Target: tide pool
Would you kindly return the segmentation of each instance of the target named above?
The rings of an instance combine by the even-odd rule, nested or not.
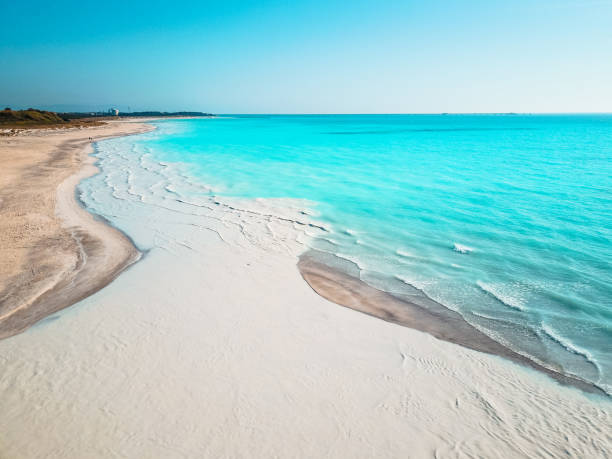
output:
[[[148,134],[99,142],[97,155],[102,158],[120,151],[146,167],[147,160],[167,169],[167,182],[150,184],[179,200],[211,195],[230,198],[289,198],[305,202],[303,212],[314,215],[328,231],[311,242],[312,247],[355,263],[363,281],[394,294],[429,297],[462,314],[466,320],[509,347],[540,362],[612,390],[612,148],[612,115],[385,115],[279,116],[226,116],[213,119],[172,120],[155,122],[159,129]],[[112,212],[104,202],[96,202],[91,193],[83,193],[84,204],[113,222]],[[103,169],[101,175],[85,181],[81,188],[111,182],[113,171]]]

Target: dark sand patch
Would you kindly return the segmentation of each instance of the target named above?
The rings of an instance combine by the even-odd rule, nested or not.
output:
[[[332,302],[393,323],[425,332],[441,340],[447,341],[474,350],[500,356],[543,373],[562,384],[578,388],[586,392],[607,395],[605,391],[591,383],[578,378],[546,367],[504,346],[470,324],[459,314],[432,300],[428,304],[428,308],[424,308],[412,302],[397,297],[368,285],[356,277],[322,263],[315,250],[310,250],[302,255],[298,263],[298,267],[302,276],[315,292]]]

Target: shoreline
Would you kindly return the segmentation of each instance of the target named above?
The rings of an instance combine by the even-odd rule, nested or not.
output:
[[[91,154],[93,141],[147,132],[155,128],[142,122],[147,120],[108,122],[101,126],[79,129],[27,131],[21,135],[0,140],[0,148],[4,150],[7,164],[17,155],[30,155],[22,166],[8,171],[11,179],[0,188],[0,203],[9,202],[2,209],[5,231],[9,232],[2,242],[14,266],[3,265],[1,273],[5,279],[0,287],[0,340],[22,332],[42,319],[87,297],[106,286],[124,270],[140,258],[140,253],[123,233],[84,209],[76,195],[76,188],[82,180],[97,173],[96,160]],[[30,214],[29,206],[33,201],[41,204]],[[49,193],[55,188],[53,196],[43,196],[44,192]],[[24,192],[25,185],[34,191]]]
[[[7,289],[19,289],[20,285],[10,285],[0,292],[0,340],[22,332],[43,319],[88,297],[108,285],[126,269],[143,257],[130,237],[118,229],[107,219],[87,209],[77,195],[77,187],[81,181],[99,172],[93,154],[93,142],[152,131],[155,127],[143,123],[156,119],[147,117],[133,120],[105,121],[103,125],[79,130],[79,136],[70,136],[51,151],[51,162],[57,156],[71,156],[78,163],[72,165],[71,174],[56,186],[55,216],[60,220],[63,232],[70,234],[77,257],[71,269],[60,270],[50,286],[42,289],[38,286],[19,292],[16,300],[5,293]],[[434,309],[428,309],[370,286],[354,276],[317,260],[317,250],[308,249],[299,255],[296,266],[302,279],[315,293],[334,304],[349,308],[379,319],[426,333],[436,338],[473,350],[499,356],[547,375],[559,383],[577,388],[588,393],[610,396],[607,392],[592,383],[547,367],[499,343],[470,324],[459,314],[430,299]],[[36,130],[37,137],[66,134],[73,130]],[[28,259],[40,264],[40,259],[29,253]],[[48,164],[35,164],[34,168],[47,168]],[[114,132],[94,134],[105,128]],[[126,127],[134,129],[116,132]],[[26,131],[25,137],[34,133]],[[11,307],[10,301],[19,305]]]
[[[371,286],[361,280],[317,260],[317,250],[310,249],[300,255],[297,267],[304,281],[319,295],[335,304],[352,309],[379,319],[426,333],[436,338],[473,350],[505,358],[512,362],[543,373],[559,383],[576,388],[589,393],[610,397],[606,391],[594,384],[579,378],[547,367],[530,358],[516,352],[496,341],[466,321],[461,315],[430,299],[431,310]]]
[[[605,428],[612,417],[611,400],[561,385],[542,374],[493,355],[471,349],[331,303],[307,284],[295,265],[308,243],[321,229],[294,223],[308,218],[300,213],[301,204],[270,200],[226,200],[197,192],[200,188],[146,153],[120,155],[131,141],[102,143],[96,159],[101,173],[79,186],[80,196],[63,192],[71,211],[81,198],[89,215],[106,233],[120,227],[146,255],[107,287],[11,339],[0,340],[0,395],[0,457],[105,457],[116,455],[131,457],[432,457],[481,456],[487,451],[502,451],[513,457],[559,456],[604,457],[611,440]],[[276,218],[275,208],[287,210],[287,218]]]

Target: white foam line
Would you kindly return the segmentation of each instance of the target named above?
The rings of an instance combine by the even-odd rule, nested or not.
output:
[[[501,303],[515,310],[525,311],[524,305],[520,303],[520,301],[512,297],[501,292],[496,288],[492,285],[478,280],[476,283],[483,291],[491,296]]]
[[[564,338],[548,325],[542,323],[542,331],[551,339],[568,351],[574,354],[579,355],[583,357],[597,369],[598,374],[601,374],[601,368],[596,360],[590,352],[576,345],[568,339]]]

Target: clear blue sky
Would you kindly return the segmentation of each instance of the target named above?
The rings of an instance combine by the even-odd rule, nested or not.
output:
[[[366,1],[359,0],[227,1],[46,1],[23,2],[0,0],[0,104],[15,107],[92,108],[115,106],[121,109],[201,110],[219,113],[414,113],[447,112],[612,112],[612,0],[442,0]]]

